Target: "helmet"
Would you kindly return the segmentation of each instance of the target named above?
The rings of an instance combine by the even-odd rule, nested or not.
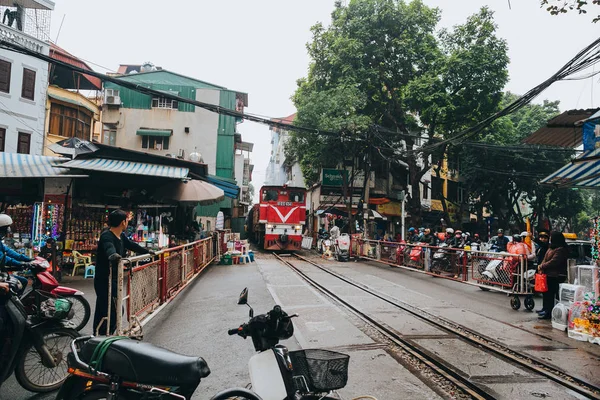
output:
[[[415,228],[414,227],[410,227],[408,230],[408,232],[415,232]]]
[[[476,234],[475,232],[474,237],[479,238],[480,235],[477,233]]]
[[[523,232],[519,235],[523,237],[525,237],[523,238],[530,236],[530,233],[526,231]]]
[[[522,241],[522,237],[519,235],[513,235],[513,241],[516,242],[520,242]]]
[[[12,225],[13,222],[11,217],[6,214],[0,214],[0,228],[8,227],[8,226]]]
[[[447,228],[446,231],[446,233],[451,234],[455,233],[454,232],[453,228]]]
[[[456,230],[455,233],[456,234],[458,234],[456,235],[460,234],[462,235],[462,231],[460,230]]]
[[[539,233],[539,237],[544,237],[549,238],[549,234],[547,232],[543,231]]]
[[[498,229],[497,233],[500,234],[504,234],[504,230],[502,229]]]

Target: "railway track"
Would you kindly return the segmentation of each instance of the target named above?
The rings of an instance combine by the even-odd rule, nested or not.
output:
[[[298,255],[284,258],[275,254],[278,260],[293,270],[311,286],[351,311],[403,350],[468,395],[476,399],[492,399],[497,398],[497,394],[489,390],[486,386],[473,381],[451,363],[432,355],[427,349],[412,340],[405,338],[403,334],[378,321],[367,313],[361,310],[359,306],[352,304],[293,263],[292,260],[308,264],[365,293],[391,306],[396,309],[430,325],[446,333],[479,350],[484,351],[503,361],[507,362],[524,370],[531,372],[535,375],[554,382],[567,390],[589,399],[600,399],[600,388],[589,383],[539,359],[515,351],[498,342],[485,337],[466,327],[432,314],[424,310],[378,292],[367,286],[352,280],[308,259]]]

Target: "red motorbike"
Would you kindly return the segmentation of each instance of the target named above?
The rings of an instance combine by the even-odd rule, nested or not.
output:
[[[40,309],[40,304],[45,300],[49,298],[60,298],[68,300],[72,303],[73,318],[69,320],[78,332],[87,325],[91,315],[91,308],[89,302],[84,298],[84,293],[78,290],[60,285],[53,275],[48,271],[50,266],[49,262],[45,259],[37,256],[33,262],[33,266],[30,270],[19,274],[22,276],[32,280],[31,290],[26,290],[21,297],[21,301],[24,305],[28,314],[33,315],[37,313]]]

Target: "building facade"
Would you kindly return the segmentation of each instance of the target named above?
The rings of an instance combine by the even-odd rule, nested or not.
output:
[[[0,50],[0,151],[6,152],[39,155],[43,154],[46,108],[46,95],[48,84],[48,63],[33,57],[6,50]],[[47,0],[14,0],[11,7],[0,5],[0,13],[3,17],[3,22],[0,26],[0,38],[44,55],[49,55],[49,46],[47,42],[49,37],[51,12],[54,8],[54,3]]]
[[[286,185],[294,187],[305,187],[305,181],[299,163],[286,159],[285,152],[286,145],[290,137],[290,132],[284,129],[271,127],[271,155],[266,173],[265,180],[265,185]],[[275,121],[286,124],[292,124],[296,116],[295,113],[287,117],[279,119],[275,119]]]

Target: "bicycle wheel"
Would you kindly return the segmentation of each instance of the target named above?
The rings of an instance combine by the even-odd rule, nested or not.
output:
[[[63,296],[64,299],[69,300],[72,304],[72,309],[74,312],[73,318],[70,320],[75,326],[75,330],[79,331],[84,328],[87,324],[90,318],[91,314],[91,308],[89,303],[84,297],[80,296],[70,296]]]
[[[230,399],[241,400],[262,400],[262,398],[253,392],[247,389],[243,388],[234,388],[232,389],[228,389],[221,392],[212,397],[211,400],[226,400]]]
[[[40,393],[44,393],[53,391],[59,388],[68,376],[67,355],[70,351],[70,345],[73,340],[79,336],[78,332],[72,329],[64,328],[47,329],[41,333],[45,344],[56,361],[56,367],[51,368],[44,366],[40,355],[31,342],[26,344],[22,352],[20,353],[18,363],[15,370],[15,376],[19,384],[28,391]]]

